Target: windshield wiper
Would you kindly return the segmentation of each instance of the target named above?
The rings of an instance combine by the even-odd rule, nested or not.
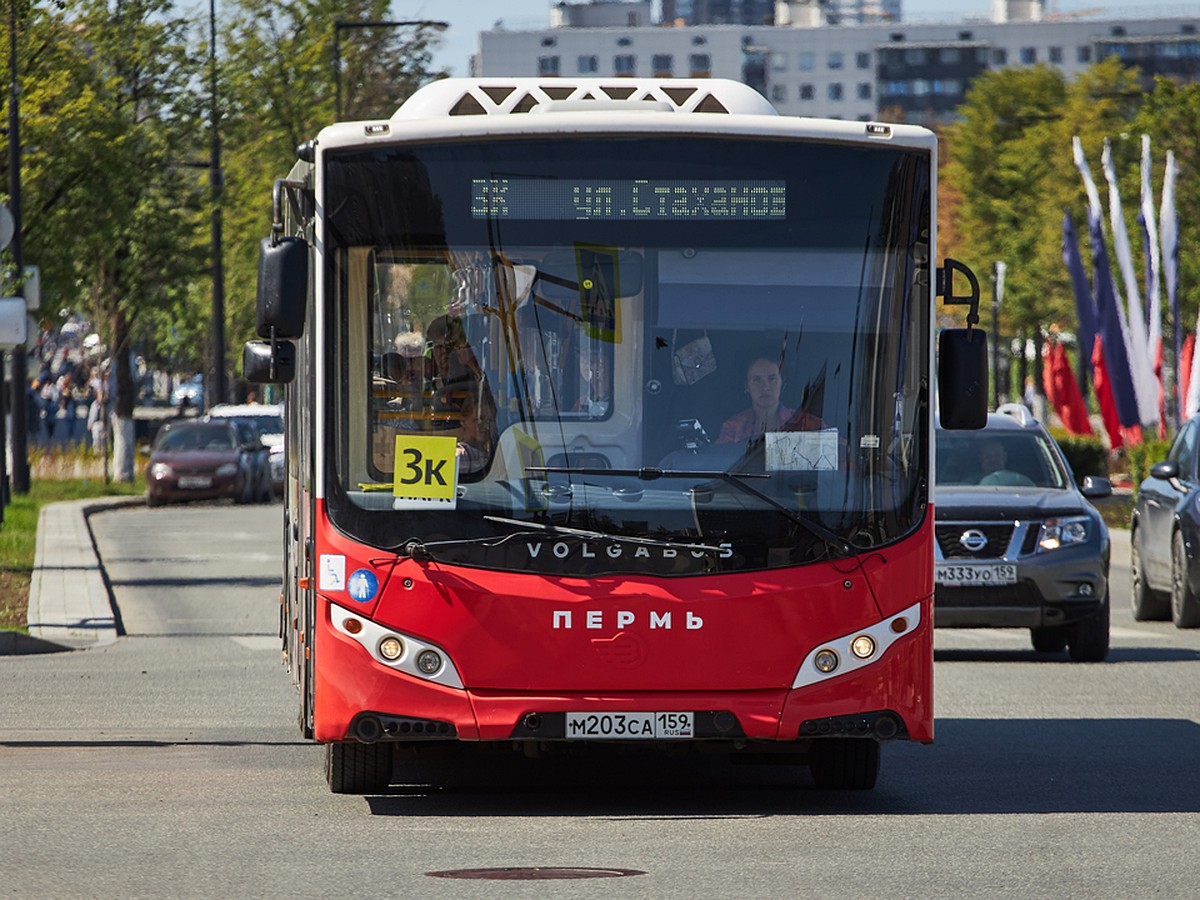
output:
[[[751,485],[745,479],[769,479],[772,475],[765,473],[739,473],[723,471],[701,471],[666,469],[655,467],[645,467],[634,469],[609,469],[586,467],[552,466],[528,466],[526,472],[599,476],[630,477],[645,481],[656,480],[660,478],[717,478],[752,496],[761,500],[807,531],[831,549],[845,556],[855,556],[857,552],[848,540],[837,535],[820,525],[807,519]]]
[[[728,548],[707,544],[678,542],[645,537],[620,535],[580,528],[533,522],[497,516],[485,515],[481,518],[489,521],[512,525],[547,533],[590,539],[668,548],[680,550],[723,554],[728,552]]]

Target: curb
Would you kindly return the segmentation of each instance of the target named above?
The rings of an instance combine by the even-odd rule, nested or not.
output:
[[[47,504],[39,513],[35,558],[28,605],[28,635],[12,632],[0,636],[0,655],[55,652],[109,645],[116,642],[119,632],[110,591],[88,522],[91,513],[145,504],[142,496],[96,498]]]

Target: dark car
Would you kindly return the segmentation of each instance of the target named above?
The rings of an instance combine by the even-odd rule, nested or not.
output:
[[[1107,592],[1111,542],[1102,518],[1089,501],[1112,493],[1108,479],[1088,476],[1080,490],[1058,445],[1024,406],[1009,404],[988,415],[986,427],[977,431],[938,430],[935,505],[936,544],[934,622],[937,627],[1009,627],[1030,629],[1033,647],[1040,652],[1058,652],[1066,648],[1074,661],[1100,661],[1106,657],[1109,645],[1110,604]]]
[[[231,421],[181,421],[166,423],[157,434],[147,467],[147,504],[153,507],[169,501],[228,498],[240,502],[249,502],[263,498],[264,483],[268,499],[270,492],[270,479],[265,448],[253,427],[240,429]]]
[[[1140,486],[1131,521],[1132,613],[1136,620],[1171,619],[1178,628],[1200,627],[1200,559],[1197,552],[1200,542],[1200,476],[1197,459],[1200,442],[1200,418],[1193,418],[1180,429],[1165,459],[1154,465]]]

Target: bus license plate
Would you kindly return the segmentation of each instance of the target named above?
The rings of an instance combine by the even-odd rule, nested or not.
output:
[[[1017,567],[1013,564],[938,564],[935,569],[936,584],[944,586],[982,586],[1015,584],[1017,580]]]
[[[615,712],[611,713],[566,713],[566,739],[686,739],[694,737],[693,712]]]

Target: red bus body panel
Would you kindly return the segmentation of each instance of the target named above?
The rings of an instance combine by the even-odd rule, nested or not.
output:
[[[347,571],[368,567],[378,576],[378,594],[362,604],[342,592],[318,593],[315,641],[314,724],[318,741],[345,740],[353,716],[364,711],[453,722],[460,740],[505,740],[526,712],[729,710],[749,738],[793,740],[803,720],[888,709],[901,716],[911,740],[932,741],[932,515],[913,536],[882,551],[798,568],[670,579],[631,575],[587,579],[480,570],[386,558],[379,551],[350,541],[329,525],[318,502],[317,554],[345,555]],[[443,649],[462,678],[464,689],[447,688],[392,669],[373,660],[361,645],[332,627],[330,617],[342,609]],[[871,626],[919,602],[921,621],[869,666],[792,690],[801,661],[820,644]]]

